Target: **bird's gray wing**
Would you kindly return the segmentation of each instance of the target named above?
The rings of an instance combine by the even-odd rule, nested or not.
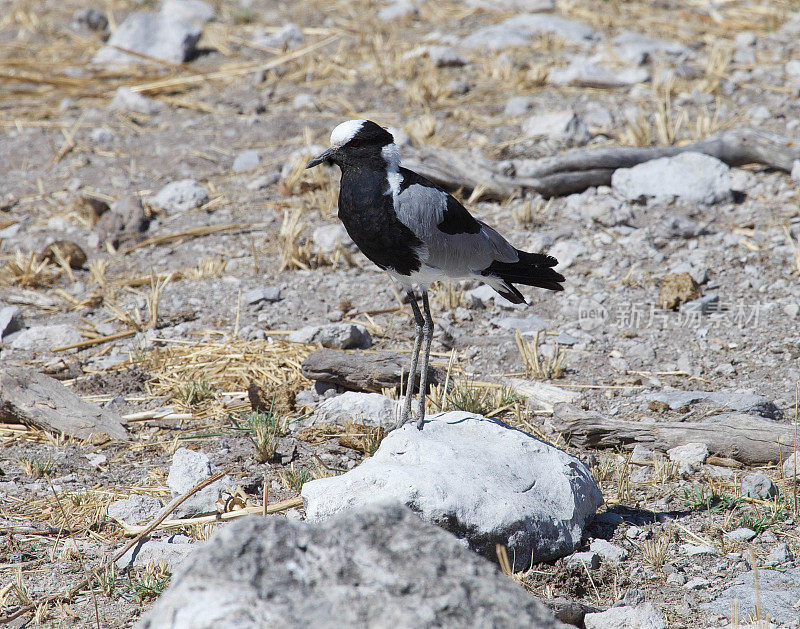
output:
[[[404,171],[404,185],[393,186],[394,206],[399,220],[404,224],[424,243],[425,251],[420,252],[423,263],[455,277],[466,277],[487,268],[494,261],[513,263],[519,259],[515,248],[493,229],[471,216],[467,210],[450,195],[418,175],[415,182],[412,171]]]

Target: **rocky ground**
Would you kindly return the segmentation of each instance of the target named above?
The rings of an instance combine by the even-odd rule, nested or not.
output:
[[[26,608],[41,626],[131,626],[153,605],[186,555],[227,524],[201,514],[267,510],[286,536],[311,535],[326,549],[327,521],[345,505],[366,505],[362,521],[406,522],[404,512],[375,514],[367,497],[395,498],[456,534],[573,625],[591,627],[711,627],[771,619],[777,626],[798,626],[800,536],[793,447],[800,376],[800,152],[800,19],[798,2],[655,3],[522,0],[273,3],[264,1],[79,3],[0,0],[0,454],[0,613],[4,618]],[[417,435],[409,425],[378,447],[392,425],[398,391],[393,380],[345,394],[336,377],[306,378],[320,346],[356,353],[363,362],[410,350],[411,313],[384,274],[355,250],[336,218],[338,170],[302,171],[339,121],[364,117],[391,128],[404,157],[421,159],[434,147],[508,182],[510,194],[457,177],[455,195],[520,249],[551,252],[567,280],[564,293],[525,290],[530,306],[514,306],[477,284],[434,287],[431,295],[437,326],[433,349],[441,382],[429,392],[428,411],[465,411],[496,417],[577,457],[571,460],[521,433],[512,438],[482,419],[459,437],[445,418]],[[538,159],[572,149],[676,146],[745,127],[783,142],[787,152],[748,163],[691,152],[617,169],[604,185],[545,199],[530,182]],[[487,496],[529,491],[547,470],[559,492],[514,502],[519,530],[507,527],[511,512],[470,510],[471,465],[485,456]],[[104,564],[168,503],[217,471],[225,474],[167,516],[174,522],[110,566]],[[454,555],[441,570],[463,563],[448,541],[413,523],[403,535],[426,537]],[[380,482],[401,473],[423,490],[414,498]],[[98,565],[93,584],[44,605],[43,599],[77,585]],[[513,591],[497,602],[496,619],[520,602]],[[513,471],[498,462],[519,449]],[[529,618],[545,613],[532,601]]]

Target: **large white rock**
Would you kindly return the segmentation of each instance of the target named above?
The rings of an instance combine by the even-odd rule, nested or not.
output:
[[[589,26],[553,15],[532,13],[518,15],[503,22],[480,29],[464,39],[462,45],[468,48],[479,48],[500,49],[513,46],[527,46],[535,38],[545,33],[553,34],[573,43],[584,43],[598,39],[599,35]]]
[[[313,425],[323,423],[337,425],[344,425],[350,421],[364,425],[390,427],[396,422],[398,415],[398,402],[378,393],[367,393],[348,391],[326,400],[317,407],[310,418],[302,422],[303,426]]]
[[[491,419],[465,412],[455,411],[428,417],[421,431],[410,423],[392,432],[384,439],[376,453],[354,469],[340,476],[310,481],[302,489],[308,520],[319,521],[355,507],[390,500],[399,501],[409,506],[424,519],[435,523],[465,539],[473,549],[490,559],[496,559],[496,544],[505,544],[517,570],[526,568],[530,563],[550,560],[572,553],[580,541],[584,525],[603,502],[602,495],[588,468],[578,459],[523,432]]]
[[[615,70],[601,66],[585,58],[577,58],[572,60],[567,68],[549,70],[548,81],[553,85],[567,85],[580,87],[611,88],[631,86],[646,81],[650,78],[649,72],[642,68],[627,68]]]
[[[720,160],[704,154],[693,152],[686,152],[672,157],[660,158],[643,163],[630,168],[617,169],[612,176],[612,188],[617,195],[628,200],[652,199],[667,203],[677,200],[706,204],[711,204],[731,199],[732,193],[729,167]]]
[[[146,58],[129,54],[120,49],[128,50],[153,58],[176,64],[186,62],[194,53],[196,44],[201,34],[201,28],[181,20],[175,20],[163,15],[144,11],[138,11],[130,14],[111,36],[105,46],[99,50],[93,58],[93,62],[99,64],[120,65],[146,62]]]

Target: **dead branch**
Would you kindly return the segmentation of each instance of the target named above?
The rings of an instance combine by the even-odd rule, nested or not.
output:
[[[790,172],[794,161],[800,158],[800,146],[790,140],[775,134],[748,128],[727,131],[699,142],[680,146],[642,147],[609,147],[590,149],[574,149],[556,156],[532,160],[509,160],[502,162],[492,162],[470,153],[444,150],[439,147],[421,147],[404,159],[404,164],[449,190],[462,189],[468,193],[479,186],[483,186],[485,198],[504,199],[521,189],[533,190],[546,197],[560,196],[580,192],[592,186],[610,185],[613,172],[619,168],[628,168],[653,159],[672,156],[685,152],[699,152],[719,159],[730,166],[741,166],[747,164],[760,164],[781,171]]]
[[[600,449],[624,447],[629,448],[638,443],[662,451],[681,445],[694,442],[705,443],[712,454],[742,462],[748,465],[761,465],[785,459],[793,450],[794,426],[751,415],[738,413],[718,415],[700,422],[632,421],[612,419],[592,411],[586,411],[564,404],[556,406],[553,418],[547,424],[548,428],[563,435],[570,443],[583,447]]]

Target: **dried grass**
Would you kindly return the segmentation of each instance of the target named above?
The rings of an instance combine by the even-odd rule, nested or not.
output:
[[[164,347],[156,347],[142,355],[138,362],[139,367],[148,374],[152,391],[159,395],[169,395],[185,408],[192,407],[185,398],[181,399],[180,392],[191,383],[205,382],[209,393],[201,402],[194,405],[194,414],[202,414],[219,404],[225,392],[245,391],[251,383],[256,383],[264,392],[289,396],[292,401],[295,395],[311,383],[301,374],[301,363],[312,350],[311,346],[277,341],[249,341],[224,339],[197,343],[173,342]]]
[[[540,355],[540,346],[541,330],[537,330],[536,334],[532,342],[525,340],[520,332],[516,330],[515,339],[524,363],[527,377],[543,380],[557,379],[563,377],[566,367],[565,363],[566,351],[559,343],[554,343],[550,355]]]

